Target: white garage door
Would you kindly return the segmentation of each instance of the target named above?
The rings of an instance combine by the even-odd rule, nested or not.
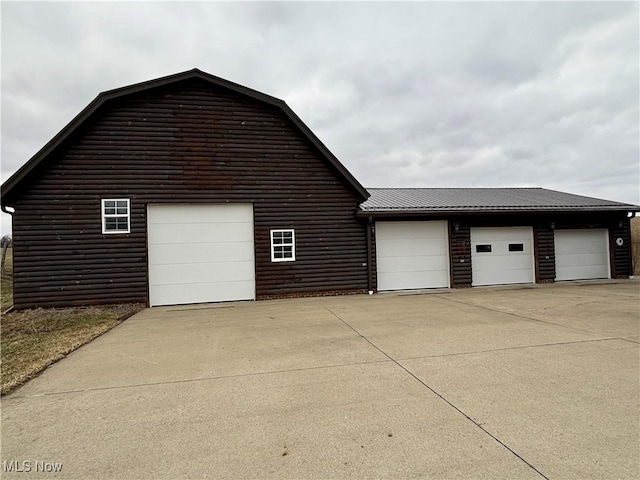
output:
[[[378,290],[394,290],[449,287],[448,239],[447,222],[443,221],[423,222],[376,222],[376,251]]]
[[[148,211],[149,288],[151,306],[255,299],[255,279],[252,205],[181,205],[150,205]]]
[[[483,227],[479,228],[471,228],[472,264],[472,286],[530,283],[534,283],[533,256],[533,235],[531,227]]]
[[[608,235],[608,229],[578,229],[576,230],[558,230],[554,231],[555,241],[556,281],[568,280],[609,278],[610,274]]]

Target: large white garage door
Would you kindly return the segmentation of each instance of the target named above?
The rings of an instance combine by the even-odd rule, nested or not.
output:
[[[449,287],[448,239],[447,222],[443,221],[422,222],[418,221],[412,222],[376,222],[376,251],[378,290],[394,290]]]
[[[608,235],[608,229],[578,229],[576,230],[558,230],[554,231],[555,242],[556,281],[568,280],[609,278],[610,274]]]
[[[177,205],[149,205],[148,213],[149,294],[151,306],[255,299],[255,279],[252,205],[205,205],[181,204]]]
[[[529,283],[534,283],[533,256],[533,235],[531,227],[483,227],[479,228],[471,228],[472,264],[472,286]]]

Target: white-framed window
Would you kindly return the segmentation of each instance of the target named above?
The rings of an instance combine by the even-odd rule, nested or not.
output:
[[[295,233],[293,229],[284,229],[280,230],[270,230],[271,242],[271,261],[274,262],[295,261]]]
[[[105,234],[130,233],[130,199],[102,199],[101,202],[102,228],[102,233]]]

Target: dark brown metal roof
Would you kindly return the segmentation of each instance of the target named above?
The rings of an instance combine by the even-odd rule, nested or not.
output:
[[[372,195],[360,207],[363,213],[431,213],[496,212],[577,211],[640,211],[638,206],[540,188],[371,188],[367,190]]]
[[[3,184],[1,197],[3,206],[13,190],[21,184],[25,177],[44,161],[48,155],[77,129],[94,113],[106,103],[114,99],[158,87],[190,79],[197,78],[279,108],[300,130],[327,159],[364,200],[369,196],[368,192],[302,121],[284,101],[277,98],[212,75],[197,69],[193,69],[188,71],[107,91],[100,94],[51,140]]]

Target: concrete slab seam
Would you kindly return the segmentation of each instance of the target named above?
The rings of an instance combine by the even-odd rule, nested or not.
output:
[[[513,350],[533,348],[567,345],[585,343],[614,340],[624,340],[633,343],[637,343],[620,337],[604,337],[594,339],[563,342],[546,343],[538,344],[525,345],[513,347],[509,347],[494,349],[472,351],[452,353],[432,355],[399,358],[398,360],[412,360],[430,358],[448,357],[469,355]]]
[[[519,314],[496,309],[481,305],[470,303],[464,302],[450,298],[442,297],[446,300],[463,305],[473,307],[490,311],[523,319],[529,321],[547,324],[568,329],[577,331],[583,333],[593,334],[594,332],[564,325],[552,322],[534,318]]]
[[[390,360],[376,360],[374,361],[349,363],[318,366],[292,369],[245,373],[239,374],[196,378],[155,382],[111,386],[105,387],[97,387],[85,389],[72,390],[68,390],[57,392],[52,392],[30,395],[22,395],[12,394],[3,398],[3,402],[12,400],[27,399],[50,396],[70,394],[113,390],[164,385],[180,384],[187,383],[218,380],[276,374],[335,368],[383,363],[390,363]]]
[[[325,306],[326,310],[351,329],[360,337],[367,342],[414,379],[438,397],[463,416],[469,421],[520,460],[526,465],[546,480],[550,479],[528,461],[503,442],[470,416],[417,376],[406,367],[383,350],[334,312],[329,307]]]

